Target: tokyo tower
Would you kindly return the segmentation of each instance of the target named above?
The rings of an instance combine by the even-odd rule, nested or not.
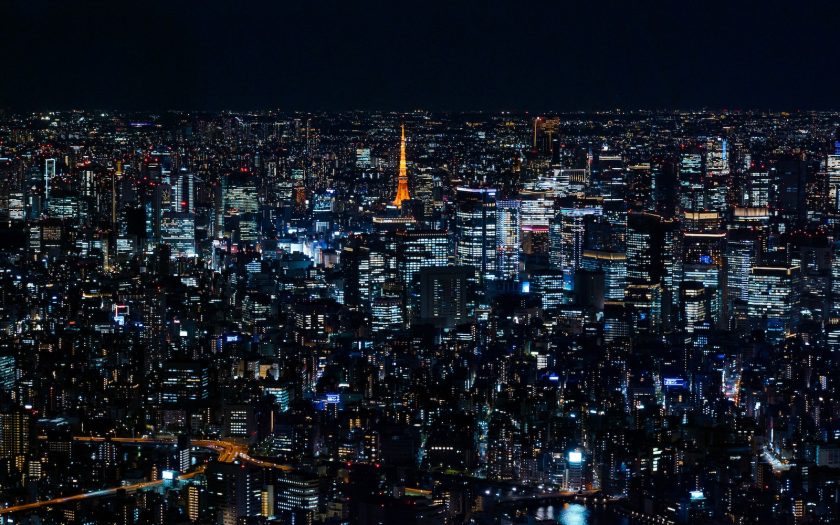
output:
[[[401,126],[401,135],[400,158],[398,183],[396,197],[393,202],[395,206],[400,207],[403,201],[410,199],[408,184],[406,157],[406,149],[404,125]]]

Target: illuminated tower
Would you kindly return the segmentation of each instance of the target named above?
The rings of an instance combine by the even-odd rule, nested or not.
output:
[[[400,207],[403,201],[410,199],[408,184],[406,157],[406,150],[404,124],[401,128],[401,134],[400,157],[398,184],[396,196],[393,202],[395,206]]]

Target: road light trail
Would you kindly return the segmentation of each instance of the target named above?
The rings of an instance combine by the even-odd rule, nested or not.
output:
[[[230,440],[209,440],[197,439],[191,441],[190,445],[212,450],[218,453],[217,461],[224,463],[232,463],[238,460],[258,467],[269,468],[285,471],[292,471],[293,467],[286,465],[269,462],[254,458],[249,455],[247,446]],[[135,492],[164,484],[164,480],[156,480],[137,483],[93,491],[85,493],[42,501],[0,508],[0,515],[60,505],[71,502],[100,497],[113,495],[120,491]],[[176,440],[172,438],[153,438],[143,437],[137,438],[115,437],[106,438],[98,437],[78,436],[73,439],[82,442],[101,442],[110,441],[116,443],[142,443],[166,445],[176,445]],[[186,480],[204,472],[206,465],[201,465],[192,471],[178,476],[177,480]]]
[[[55,506],[76,501],[106,496],[115,495],[121,490],[129,493],[158,486],[163,484],[163,480],[150,481],[142,482],[105,489],[69,496],[3,508],[0,508],[0,515],[46,507]],[[189,479],[203,472],[205,467],[202,465],[192,472],[177,476],[179,480]]]

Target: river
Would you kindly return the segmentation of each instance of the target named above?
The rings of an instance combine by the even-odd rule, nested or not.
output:
[[[617,514],[608,509],[602,507],[596,508],[589,508],[583,505],[573,503],[560,506],[555,506],[551,505],[537,508],[533,515],[537,523],[548,523],[556,521],[562,525],[634,525],[632,521],[628,518]]]

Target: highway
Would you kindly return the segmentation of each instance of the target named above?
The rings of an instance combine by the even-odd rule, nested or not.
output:
[[[132,492],[158,486],[163,484],[164,480],[156,480],[125,485],[69,496],[3,508],[0,508],[0,515],[46,507],[60,505],[65,503],[98,497],[114,495],[120,490],[128,492]],[[189,479],[203,472],[206,466],[202,465],[192,472],[178,476],[179,480]]]
[[[238,460],[259,467],[276,469],[284,471],[292,471],[293,467],[286,465],[269,462],[257,459],[250,456],[246,445],[230,440],[212,440],[196,439],[191,441],[191,446],[209,449],[218,453],[217,461],[225,463],[232,463]],[[0,508],[0,515],[54,506],[81,500],[113,495],[120,491],[133,492],[163,485],[164,480],[155,480],[130,484],[69,496],[36,502]],[[156,438],[144,437],[138,438],[116,437],[109,438],[79,436],[73,440],[84,442],[102,442],[109,440],[115,443],[174,445],[177,441],[173,438]],[[190,472],[181,475],[176,479],[183,480],[189,479],[204,472],[206,465],[200,465]]]
[[[247,445],[231,440],[218,440],[192,439],[190,445],[211,450],[218,454],[217,461],[227,463],[239,461],[259,467],[288,471],[295,470],[291,466],[262,460],[249,456]],[[81,500],[113,495],[119,491],[134,492],[163,485],[163,479],[130,484],[54,499],[0,508],[0,515],[54,506]],[[80,436],[73,439],[77,441],[98,443],[109,440],[115,443],[161,445],[176,445],[176,439],[167,437],[162,438],[142,437],[138,438],[118,437],[109,438]],[[510,496],[500,503],[533,502],[556,498],[588,497],[597,495],[598,491],[586,491],[582,493],[576,492],[562,492],[523,496]],[[207,465],[199,465],[193,471],[177,476],[179,480],[190,479],[204,472]],[[417,489],[407,489],[406,493],[424,494],[428,492]]]

